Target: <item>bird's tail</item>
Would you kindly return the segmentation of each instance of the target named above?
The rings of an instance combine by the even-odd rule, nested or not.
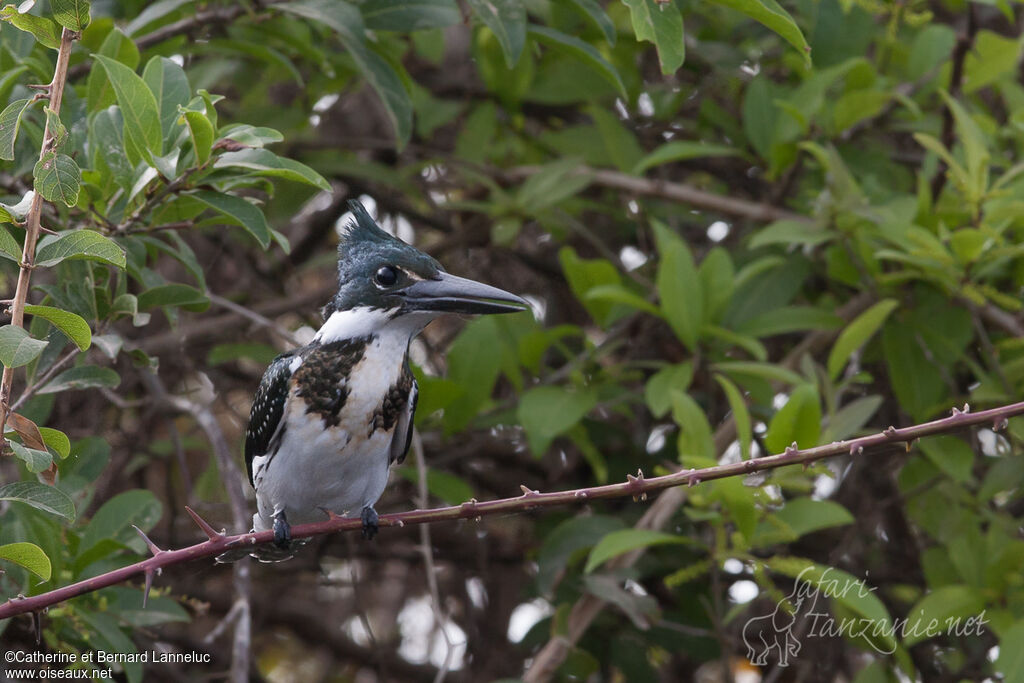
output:
[[[263,563],[271,563],[282,562],[293,558],[297,550],[308,542],[308,539],[291,540],[287,549],[282,549],[270,543],[243,548],[231,549],[215,557],[216,563],[233,563],[245,557],[251,557]],[[254,533],[255,529],[249,532]]]

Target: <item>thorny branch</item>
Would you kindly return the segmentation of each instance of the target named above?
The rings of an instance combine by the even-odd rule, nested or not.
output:
[[[26,218],[25,231],[25,238],[15,294],[10,307],[11,320],[10,325],[24,328],[24,311],[29,290],[31,274],[34,267],[36,245],[41,229],[41,219],[44,199],[37,191],[33,196]],[[49,100],[48,106],[56,115],[60,114],[64,88],[67,80],[69,60],[73,41],[79,37],[78,32],[63,28],[52,82],[46,88]],[[0,443],[10,410],[9,406],[15,368],[5,367],[0,382]],[[50,149],[54,138],[55,131],[51,130],[48,116],[40,152],[41,160]]]
[[[996,431],[1006,429],[1009,418],[1024,415],[1024,401],[974,413],[954,408],[950,417],[898,429],[891,426],[879,433],[802,450],[794,444],[780,454],[695,470],[683,470],[667,475],[647,479],[641,472],[620,483],[547,493],[531,490],[524,486],[521,496],[480,502],[473,499],[454,506],[382,515],[379,521],[380,527],[392,527],[517,513],[540,508],[630,496],[643,500],[648,494],[685,485],[694,486],[707,481],[756,473],[794,464],[806,465],[826,458],[844,455],[855,457],[908,451],[916,439],[984,425]],[[0,605],[0,620],[20,614],[35,613],[69,599],[119,583],[139,575],[144,576],[147,593],[155,573],[167,567],[273,541],[273,531],[232,535],[219,532],[186,506],[188,513],[209,539],[204,542],[178,550],[163,550],[142,534],[153,556],[145,560],[52,591],[29,597],[17,596]],[[359,518],[344,518],[330,513],[326,521],[292,526],[292,537],[298,539],[361,529],[363,524]]]

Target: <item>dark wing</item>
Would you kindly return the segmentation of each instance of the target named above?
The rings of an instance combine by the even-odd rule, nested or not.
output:
[[[402,464],[410,447],[413,431],[414,418],[418,397],[418,385],[415,379],[411,379],[411,386],[406,403],[400,411],[390,449],[390,464],[395,462]]]
[[[296,352],[288,352],[274,359],[263,375],[252,405],[249,424],[246,432],[245,451],[245,459],[249,481],[253,484],[253,459],[259,456],[272,454],[279,444],[283,427],[282,418],[290,390],[289,381],[292,375],[291,364],[297,357]]]

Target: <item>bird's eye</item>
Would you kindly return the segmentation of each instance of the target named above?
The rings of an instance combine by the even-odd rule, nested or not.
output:
[[[392,266],[383,266],[378,269],[375,275],[375,280],[378,285],[385,287],[389,287],[395,284],[398,279],[398,274],[396,269]]]

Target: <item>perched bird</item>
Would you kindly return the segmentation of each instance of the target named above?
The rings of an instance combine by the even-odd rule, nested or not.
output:
[[[448,274],[435,259],[383,231],[357,201],[348,203],[354,218],[342,234],[338,250],[339,290],[324,310],[325,322],[309,344],[278,356],[265,371],[253,402],[245,444],[247,471],[257,497],[258,511],[254,516],[254,531],[274,530],[274,545],[284,552],[256,554],[259,559],[287,559],[291,545],[290,525],[323,520],[326,512],[361,515],[364,538],[372,538],[378,530],[378,516],[374,506],[385,489],[390,465],[403,460],[410,446],[418,389],[408,363],[409,342],[431,321],[443,313],[484,314],[519,312],[529,307],[524,299],[497,288]]]

